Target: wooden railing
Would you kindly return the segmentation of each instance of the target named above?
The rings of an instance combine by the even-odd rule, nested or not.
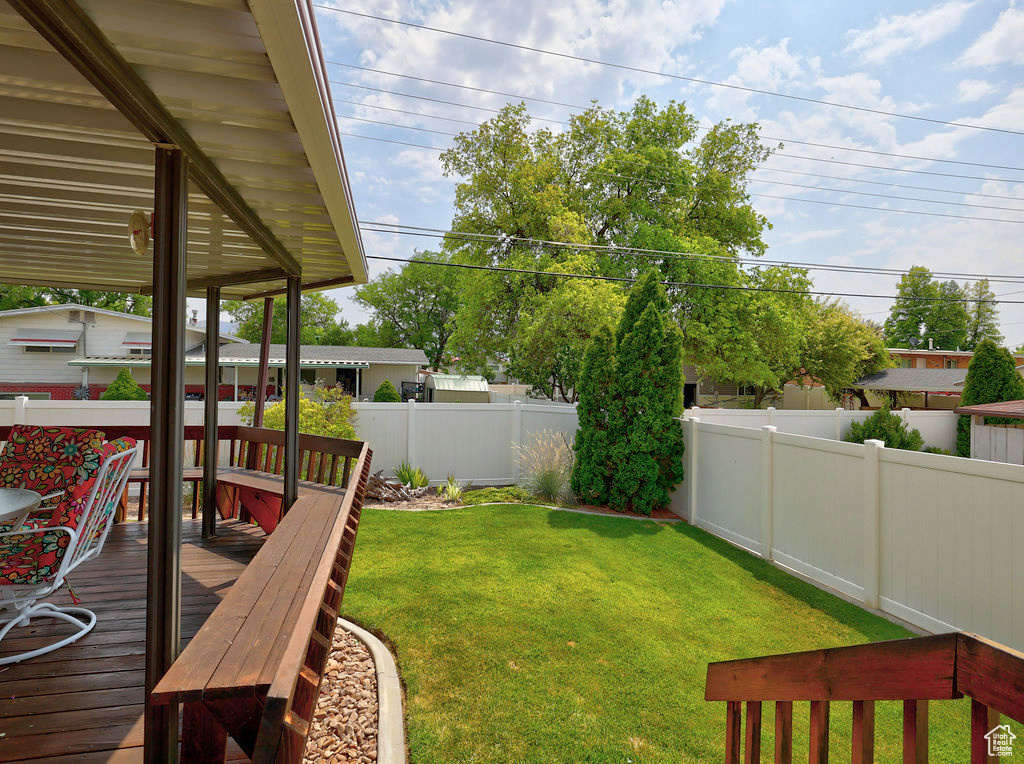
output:
[[[828,762],[830,702],[853,701],[852,759],[855,764],[874,761],[874,701],[903,700],[903,762],[926,762],[928,754],[928,701],[972,697],[970,759],[973,764],[989,761],[986,735],[998,725],[1001,713],[1019,722],[1024,721],[1024,654],[968,633],[949,634],[708,664],[705,699],[727,703],[725,761],[729,764],[740,762],[759,762],[761,753],[761,706],[764,701],[775,701],[774,762],[791,762],[793,702],[810,701],[809,761],[814,764]],[[746,705],[746,721],[741,748],[742,707]]]

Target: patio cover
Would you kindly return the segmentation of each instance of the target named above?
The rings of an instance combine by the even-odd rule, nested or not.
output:
[[[968,369],[934,369],[890,368],[862,378],[853,383],[850,387],[871,390],[886,390],[910,392],[925,392],[962,393],[963,389],[962,384]]]
[[[304,290],[366,281],[366,268],[309,0],[78,0],[0,0],[0,280],[7,283],[148,292],[152,279],[152,251],[139,257],[128,246],[128,218],[134,209],[153,210],[154,139],[166,134],[188,155],[190,170],[187,280],[191,294],[202,295],[206,286],[221,286],[223,298],[257,297],[268,291],[284,293],[285,275],[301,273]],[[29,22],[41,17],[60,19],[61,40],[45,39]],[[74,52],[54,49],[64,43]]]
[[[991,417],[999,417],[1024,419],[1024,400],[1017,400],[997,403],[981,404],[959,407],[955,409],[955,414]]]

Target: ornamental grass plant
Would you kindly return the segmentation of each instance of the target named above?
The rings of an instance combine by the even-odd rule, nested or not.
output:
[[[532,495],[545,501],[570,503],[574,500],[570,486],[573,465],[573,450],[562,434],[545,429],[532,434],[524,444],[516,447],[522,475],[522,486]]]

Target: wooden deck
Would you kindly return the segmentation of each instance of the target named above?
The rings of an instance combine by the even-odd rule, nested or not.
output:
[[[142,723],[144,684],[146,569],[146,522],[115,525],[100,556],[81,567],[69,580],[83,605],[95,611],[99,621],[91,633],[68,647],[0,670],[0,762],[136,762],[142,759]],[[260,528],[231,521],[219,523],[217,539],[205,541],[200,538],[200,520],[183,520],[182,580],[182,638],[186,641],[193,636],[241,573],[266,538]],[[63,632],[63,628],[46,620],[18,630],[0,644],[0,655],[21,651],[43,643],[46,636]],[[54,594],[55,601],[70,602],[67,590]]]

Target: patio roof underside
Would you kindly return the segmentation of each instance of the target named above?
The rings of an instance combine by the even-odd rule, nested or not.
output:
[[[177,142],[189,157],[193,170],[189,196],[188,277],[190,292],[200,295],[206,286],[221,286],[224,298],[250,298],[285,287],[285,276],[300,269],[304,289],[366,280],[366,270],[309,0],[201,0],[193,3],[176,0],[83,0],[61,3],[74,11],[61,13],[101,32],[100,40],[131,75],[121,85],[150,98],[185,139]],[[136,256],[128,244],[128,219],[133,210],[153,210],[154,136],[144,134],[138,117],[112,101],[15,9],[20,3],[0,0],[0,282],[147,293],[152,280],[152,251]]]

